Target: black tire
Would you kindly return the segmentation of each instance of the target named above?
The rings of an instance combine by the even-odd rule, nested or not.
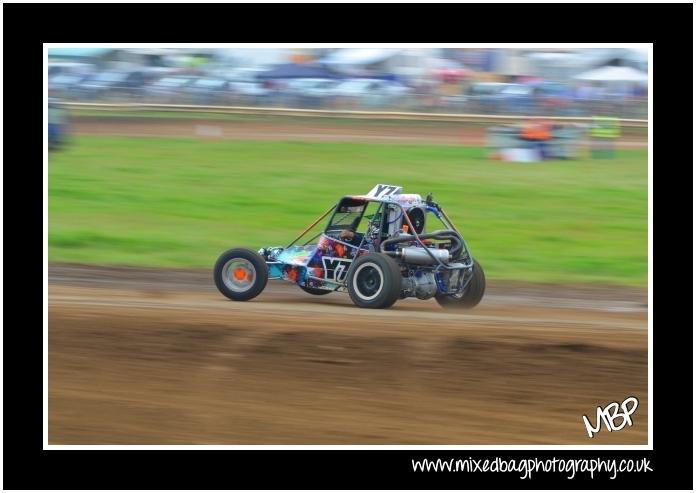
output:
[[[266,264],[263,258],[257,252],[242,248],[235,248],[224,252],[218,259],[214,267],[214,279],[216,286],[221,293],[228,298],[237,301],[247,301],[257,296],[262,292],[266,285],[268,280],[268,272]],[[229,263],[235,259],[239,259],[240,268],[244,269],[249,273],[253,270],[253,274],[241,279],[233,279],[234,274],[230,271],[234,264]]]
[[[304,286],[299,286],[302,290],[310,294],[318,296],[329,294],[333,291],[329,290],[328,290],[310,287]]]
[[[478,262],[474,259],[473,272],[473,277],[463,292],[457,295],[436,295],[436,299],[443,308],[462,309],[471,309],[478,305],[483,297],[486,284],[484,270]]]
[[[394,259],[384,254],[376,253],[371,253],[354,259],[347,275],[347,287],[349,295],[356,306],[363,308],[370,308],[381,309],[391,307],[400,297],[402,285],[401,269]]]

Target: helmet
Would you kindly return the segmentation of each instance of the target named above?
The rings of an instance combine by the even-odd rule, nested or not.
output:
[[[416,231],[414,232],[417,234],[422,234],[424,230],[425,222],[425,214],[422,208],[418,207],[414,207],[406,212],[408,217]],[[403,220],[403,225],[409,225],[405,217]],[[408,231],[411,232],[413,235],[413,231]]]

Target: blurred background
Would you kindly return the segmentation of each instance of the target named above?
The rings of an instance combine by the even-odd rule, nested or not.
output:
[[[647,51],[632,49],[365,49],[166,49],[50,48],[48,56],[49,443],[314,444],[634,444],[647,442],[648,134]],[[284,246],[342,195],[367,193],[377,182],[402,186],[405,193],[432,194],[461,232],[486,274],[488,287],[482,303],[470,313],[443,312],[434,300],[405,299],[386,311],[356,309],[343,293],[315,298],[291,285],[272,281],[259,297],[247,303],[228,302],[214,288],[211,267],[227,248]],[[580,416],[631,395],[641,399],[633,426],[618,433],[600,433],[589,443]]]
[[[70,101],[133,102],[341,109],[373,109],[410,111],[562,116],[587,116],[604,111],[622,118],[647,119],[647,52],[634,49],[478,49],[468,48],[434,49],[148,49],[68,48],[49,50],[49,90],[51,95]]]

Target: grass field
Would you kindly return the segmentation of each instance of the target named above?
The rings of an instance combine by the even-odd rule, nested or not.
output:
[[[49,155],[49,261],[188,267],[211,267],[221,251],[233,246],[259,247],[285,244],[343,194],[366,193],[376,182],[402,185],[406,193],[434,194],[461,231],[489,278],[549,282],[597,282],[647,286],[647,151],[621,151],[616,159],[517,164],[488,161],[482,148],[445,146],[327,143],[258,142],[104,137],[76,137],[69,148]]]

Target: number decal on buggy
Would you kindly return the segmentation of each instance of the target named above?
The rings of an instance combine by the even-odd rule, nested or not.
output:
[[[382,184],[378,184],[366,195],[376,198],[384,198],[399,192],[403,189],[399,186],[386,185]]]
[[[348,269],[352,261],[347,259],[328,257],[323,257],[322,260],[324,267],[325,279],[341,282],[345,279]]]

